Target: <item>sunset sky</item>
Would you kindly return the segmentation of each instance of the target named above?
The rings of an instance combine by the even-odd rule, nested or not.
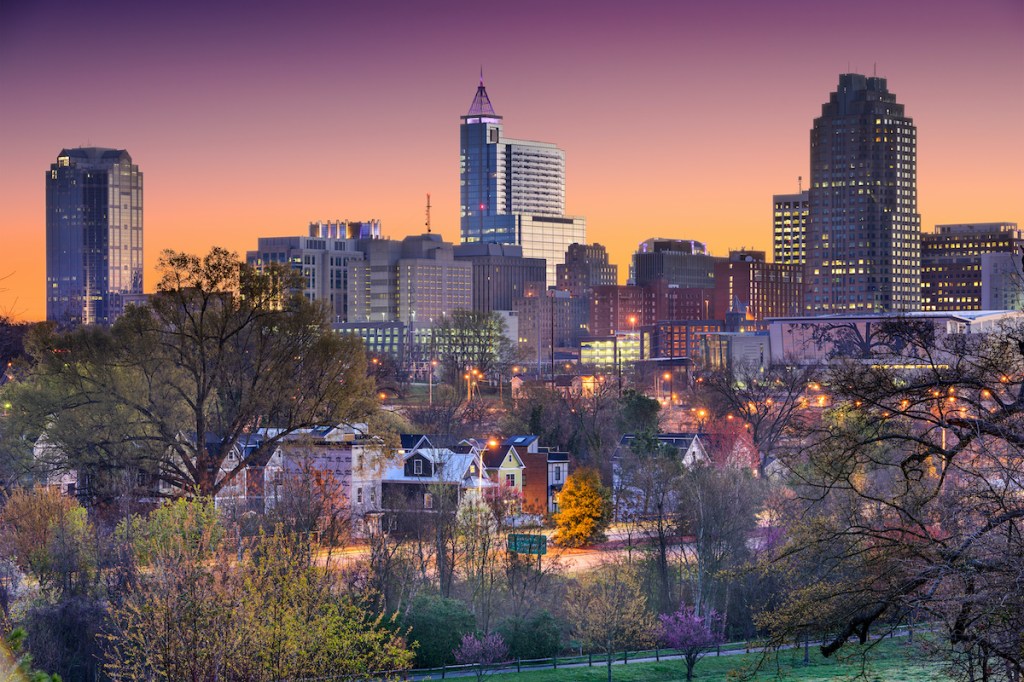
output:
[[[703,240],[716,255],[743,246],[771,250],[771,194],[797,190],[797,176],[808,179],[809,128],[844,71],[882,75],[918,128],[918,198],[925,231],[938,223],[1024,220],[1024,4],[1021,0],[836,2],[732,0],[696,3],[627,1],[375,2],[64,2],[4,0],[0,5],[0,313],[33,320],[44,317],[45,173],[62,148],[88,145],[126,148],[144,173],[144,217],[147,291],[156,283],[152,268],[162,248],[204,252],[216,244],[244,253],[259,237],[304,233],[309,220],[381,218],[385,235],[399,238],[423,229],[425,193],[431,193],[435,231],[458,241],[458,125],[474,94],[481,64],[490,96],[509,136],[558,143],[567,153],[567,212],[587,217],[588,241],[606,244],[623,277],[635,244],[652,235]]]

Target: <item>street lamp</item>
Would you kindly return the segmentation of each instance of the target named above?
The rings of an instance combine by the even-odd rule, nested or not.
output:
[[[669,392],[670,404],[671,406],[672,388],[671,382],[672,380],[672,372],[665,372],[662,377],[664,381],[669,382]],[[662,393],[664,390],[664,384],[662,384]]]

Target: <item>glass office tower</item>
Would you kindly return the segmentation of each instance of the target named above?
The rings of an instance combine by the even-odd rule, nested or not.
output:
[[[525,258],[544,258],[547,263],[547,285],[556,285],[556,265],[563,263],[568,246],[573,243],[585,243],[585,218],[565,215],[565,152],[553,144],[504,138],[502,117],[495,113],[482,79],[468,113],[461,119],[460,146],[461,241],[465,243],[482,242],[515,244],[521,246]]]
[[[126,301],[140,298],[143,291],[143,231],[142,174],[125,150],[89,147],[62,150],[56,162],[52,164],[46,178],[46,201],[47,319],[63,326],[92,325],[109,325],[123,312]]]
[[[918,310],[920,303],[920,216],[917,210],[916,177],[916,128],[894,95],[887,90],[886,79],[855,74],[841,74],[838,87],[815,120],[811,132],[811,179],[806,249],[805,310],[812,314],[836,312],[890,312]]]

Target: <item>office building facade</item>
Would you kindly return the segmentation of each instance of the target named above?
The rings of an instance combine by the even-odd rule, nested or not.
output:
[[[460,140],[460,228],[462,243],[483,242],[513,244],[522,247],[524,258],[545,258],[547,268],[546,281],[549,287],[556,285],[556,265],[563,262],[567,247],[573,243],[586,243],[584,218],[565,215],[565,155],[563,150],[550,143],[511,139],[504,136],[502,117],[495,113],[482,79],[467,115],[461,117]]]
[[[809,212],[809,192],[805,191],[795,194],[781,194],[773,195],[773,262],[783,264],[804,265],[806,261],[806,235]]]
[[[46,175],[46,301],[47,319],[63,326],[94,325],[110,325],[122,314],[127,300],[141,300],[143,292],[143,175],[126,150],[87,147],[62,150]]]
[[[387,239],[360,240],[358,246],[365,258],[350,263],[350,280],[348,290],[349,323],[374,322],[401,322],[410,329],[410,336],[417,337],[429,330],[433,324],[457,309],[470,309],[472,305],[472,285],[473,267],[471,263],[454,259],[453,245],[443,241],[437,233],[405,237],[401,242]]]
[[[711,288],[714,284],[714,264],[721,260],[710,255],[705,244],[700,241],[653,238],[640,243],[633,256],[631,272],[631,280],[638,286],[645,286],[659,279],[665,279],[668,283],[684,288]]]
[[[257,240],[257,249],[246,253],[246,262],[260,270],[275,262],[302,273],[305,282],[303,293],[308,300],[324,304],[333,325],[349,322],[348,305],[348,291],[350,263],[364,258],[358,246],[360,239],[379,239],[381,235],[379,220],[361,222],[345,221],[317,222],[310,223],[307,236],[262,237]]]
[[[814,121],[810,137],[811,143],[805,310],[813,315],[840,312],[896,312],[917,310],[920,303],[920,217],[917,210],[916,127],[892,92],[888,92],[886,79],[855,74],[841,74],[837,88]]]
[[[543,287],[547,277],[545,260],[537,258],[523,258],[521,247],[509,244],[479,242],[461,244],[454,247],[455,260],[472,264],[473,281],[472,286],[473,298],[472,309],[482,312],[513,310],[513,301],[525,295],[528,284],[539,282]]]
[[[575,296],[587,296],[596,286],[612,286],[618,284],[618,265],[610,263],[606,248],[598,243],[590,244],[572,243],[566,250],[564,262],[556,266],[557,288],[568,291]]]
[[[802,314],[804,289],[803,285],[804,267],[800,264],[769,263],[765,261],[765,251],[730,251],[728,261],[715,264],[715,288],[714,309],[721,315],[739,305],[745,308],[752,319],[761,320],[772,317],[794,316]]]
[[[921,234],[921,309],[925,311],[954,311],[1008,309],[1007,305],[1020,298],[1014,294],[1022,285],[1017,273],[1024,237],[1016,223],[997,223],[955,224],[937,225],[933,233]],[[999,254],[1010,254],[1000,259]]]

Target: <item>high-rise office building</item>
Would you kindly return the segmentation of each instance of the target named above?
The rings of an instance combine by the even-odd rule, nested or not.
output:
[[[563,263],[556,266],[557,288],[570,292],[573,296],[587,296],[596,286],[610,286],[618,284],[618,266],[610,263],[606,248],[600,244],[583,244],[575,243],[568,246]]]
[[[89,147],[62,150],[46,176],[46,291],[47,319],[68,327],[83,324],[109,325],[122,314],[126,300],[139,300],[143,291],[143,175],[126,150]]]
[[[918,310],[920,299],[920,216],[917,211],[916,174],[916,127],[892,92],[888,91],[885,78],[843,73],[836,88],[811,129],[811,167],[808,217],[805,310],[813,314],[848,311],[877,312]]]
[[[515,245],[487,243],[468,243],[454,246],[455,260],[471,263],[473,270],[473,309],[481,312],[502,311],[512,311],[514,300],[525,295],[528,284],[539,282],[543,285],[546,281],[546,262],[541,258],[523,258],[521,247]]]
[[[803,265],[771,262],[766,262],[764,251],[730,251],[728,261],[715,264],[714,310],[724,317],[725,313],[738,305],[746,309],[752,319],[761,320],[772,317],[789,317],[801,315],[803,308]]]
[[[380,221],[374,220],[364,222],[346,221],[314,222],[309,225],[308,236],[262,237],[258,239],[256,250],[246,252],[246,262],[258,269],[273,263],[280,263],[302,273],[305,280],[304,295],[308,300],[325,303],[333,324],[348,322],[347,298],[350,261],[363,260],[363,254],[358,247],[360,239],[381,239]]]
[[[547,285],[556,285],[556,266],[563,262],[568,246],[573,243],[585,243],[585,219],[565,215],[565,153],[554,144],[505,138],[501,116],[495,113],[482,79],[468,113],[461,117],[460,152],[461,241],[465,243],[484,242],[515,244],[522,247],[524,258],[544,258],[547,265]]]
[[[921,309],[927,311],[954,311],[1002,309],[1018,300],[1022,282],[1017,273],[1020,250],[1024,245],[1024,235],[1015,223],[937,224],[934,232],[921,234]]]
[[[806,260],[806,232],[809,209],[809,192],[803,191],[796,194],[781,194],[773,195],[773,259],[774,263],[804,265]]]
[[[684,240],[653,238],[640,243],[632,258],[631,278],[637,286],[645,286],[659,279],[665,279],[668,283],[684,288],[711,288],[714,283],[714,263],[725,260],[710,255],[705,244],[694,240]]]
[[[454,259],[453,245],[445,242],[436,233],[405,237],[401,242],[387,239],[361,240],[358,245],[365,258],[352,262],[349,267],[348,310],[348,323],[379,323],[402,322],[416,335],[427,332],[436,321],[458,309],[469,309],[472,304],[472,263]]]

